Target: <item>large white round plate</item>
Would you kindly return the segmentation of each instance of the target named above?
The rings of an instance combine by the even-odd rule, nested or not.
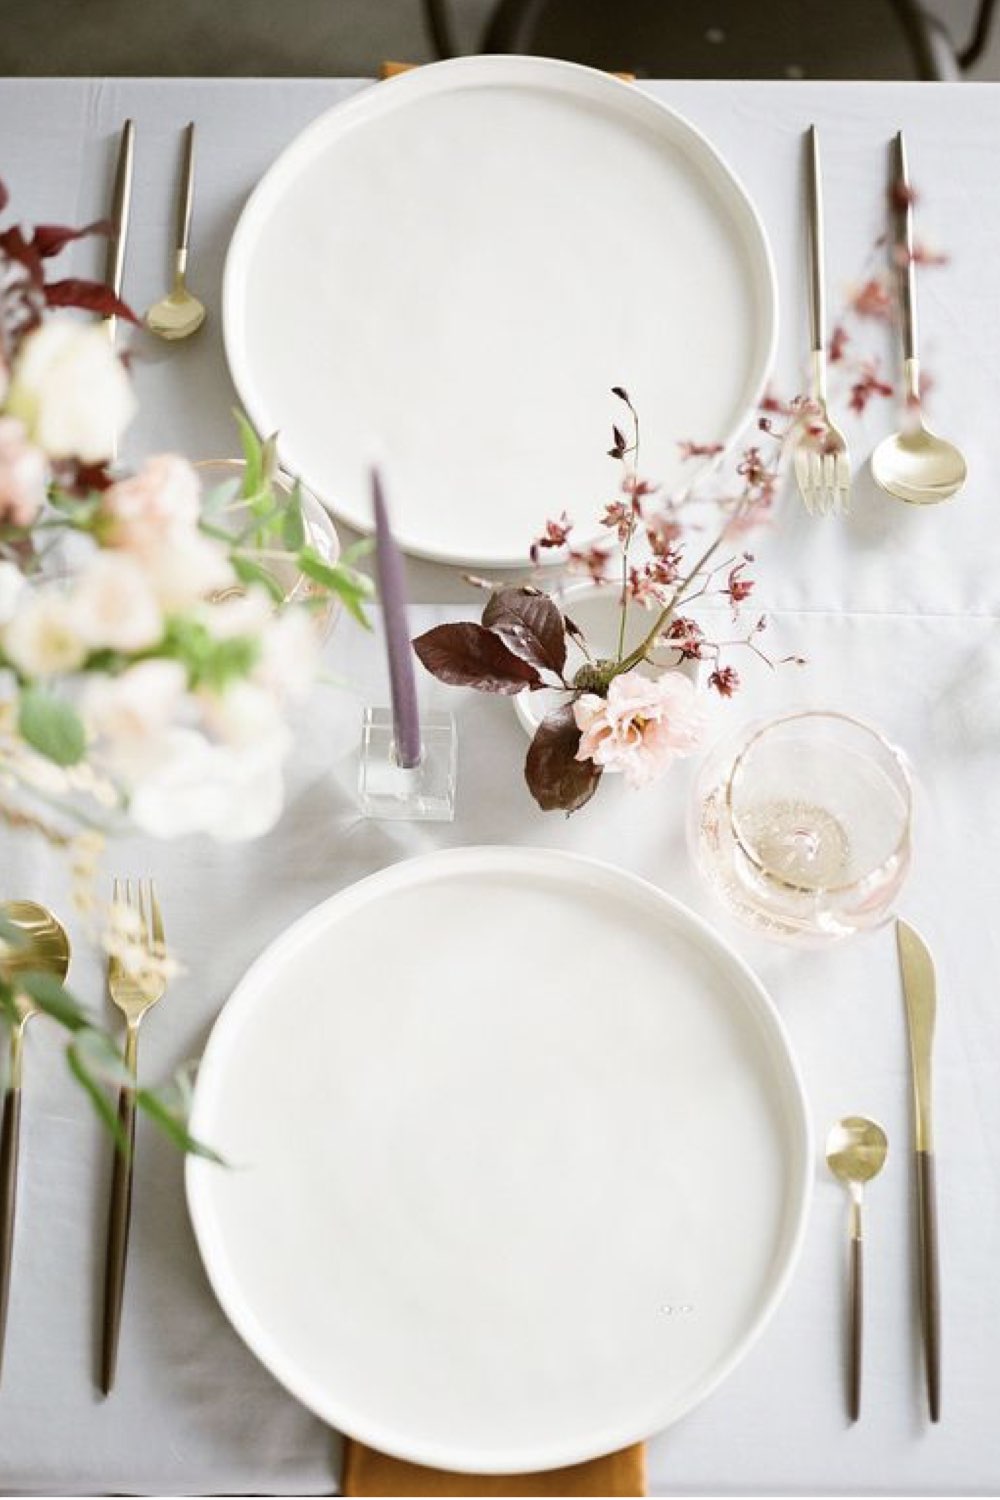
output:
[[[608,393],[612,384],[626,385],[644,420],[643,471],[669,485],[682,477],[677,441],[732,444],[751,416],[771,364],[776,324],[774,275],[764,230],[741,185],[694,127],[635,87],[590,69],[546,59],[477,56],[424,68],[372,88],[321,116],[283,153],[250,197],[232,241],[224,279],[224,336],[233,379],[258,430],[278,431],[281,460],[352,525],[370,527],[367,468],[377,457],[390,483],[394,524],[406,549],[447,563],[523,566],[531,538],[565,508],[582,524],[598,516],[617,479],[606,454],[611,422],[627,415]]]
[[[545,1469],[613,1450],[664,1427],[709,1392],[757,1337],[787,1282],[805,1221],[810,1179],[809,1129],[801,1086],[780,1020],[756,978],[704,923],[649,884],[610,866],[552,851],[476,848],[444,851],[394,866],[333,897],[298,922],[255,963],[217,1021],[199,1074],[191,1128],[228,1158],[230,1171],[193,1159],[187,1166],[188,1200],[204,1263],[225,1312],[253,1351],[290,1391],[329,1423],[384,1451],[434,1466],[482,1473]]]

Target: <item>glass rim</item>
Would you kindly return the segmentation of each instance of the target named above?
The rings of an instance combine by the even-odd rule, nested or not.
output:
[[[909,847],[913,822],[913,784],[903,752],[879,730],[868,723],[851,715],[837,710],[805,709],[785,714],[761,724],[742,745],[727,773],[725,784],[725,802],[729,825],[734,841],[748,861],[770,881],[794,892],[815,896],[823,892],[845,892],[855,888],[871,871],[852,880],[834,884],[806,885],[790,880],[761,859],[744,836],[734,804],[734,792],[737,780],[750,752],[761,738],[783,725],[807,719],[834,720],[860,730],[886,752],[900,775],[904,796],[904,816],[902,830],[887,858],[898,855]]]
[[[336,535],[332,520],[326,508],[309,487],[278,463],[273,476],[288,494],[292,494],[297,483],[304,502],[325,515]],[[234,472],[247,470],[246,460],[241,457],[199,459],[193,462],[192,467],[198,472],[208,469],[226,469]],[[307,576],[297,569],[295,580],[280,602],[282,608],[299,602],[307,587]],[[339,536],[337,538],[337,559],[340,554]]]

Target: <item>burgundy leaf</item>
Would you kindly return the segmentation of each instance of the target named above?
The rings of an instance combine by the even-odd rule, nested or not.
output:
[[[576,760],[581,734],[574,717],[572,705],[566,704],[546,716],[537,730],[529,748],[525,764],[525,780],[536,802],[542,810],[561,810],[570,813],[584,806],[594,795],[603,771],[590,760]]]
[[[0,178],[0,213],[5,209],[9,201],[9,193],[4,182]]]
[[[65,226],[51,225],[39,225],[35,227],[32,242],[41,257],[48,258],[56,255],[70,242],[92,235],[102,234],[107,235],[113,232],[113,226],[109,220],[100,220],[78,229]]]
[[[570,616],[563,614],[563,623],[567,635],[579,645],[586,656],[586,638],[584,632]]]
[[[484,692],[513,695],[528,687],[535,689],[545,686],[535,668],[510,650],[498,635],[473,621],[433,627],[413,642],[414,650],[425,668],[441,681],[454,686],[468,686]]]
[[[41,287],[43,280],[43,272],[41,258],[35,246],[25,238],[20,226],[14,224],[0,234],[0,251],[10,260],[18,263],[24,267],[33,284]]]
[[[513,653],[540,670],[549,670],[561,677],[566,659],[565,627],[561,612],[549,595],[528,587],[501,588],[491,595],[482,617],[482,624],[501,637],[505,644]]]
[[[53,477],[61,491],[77,498],[87,498],[95,492],[104,491],[114,483],[114,478],[105,461],[87,465],[76,459],[67,459],[54,462],[52,466]]]
[[[51,307],[72,307],[94,312],[102,316],[117,316],[138,326],[139,321],[134,312],[103,283],[79,278],[67,278],[47,285],[45,289],[47,305]]]

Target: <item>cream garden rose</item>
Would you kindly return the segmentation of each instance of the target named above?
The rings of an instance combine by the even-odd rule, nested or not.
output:
[[[639,789],[662,773],[674,758],[691,753],[700,745],[707,719],[694,683],[680,671],[669,671],[656,678],[634,669],[611,678],[606,699],[596,694],[584,694],[574,703],[573,711],[581,736],[576,760],[591,760],[603,769],[623,771],[628,786]]]
[[[83,639],[93,649],[108,648],[128,653],[145,650],[156,645],[163,636],[164,620],[157,596],[145,571],[127,555],[101,551],[94,554],[83,570],[71,596],[76,628]]]
[[[75,459],[92,465],[110,458],[137,407],[126,372],[101,327],[94,324],[83,325],[64,319],[53,319],[25,337],[12,369],[6,400],[7,414],[20,420],[29,438],[52,460]]]
[[[79,631],[73,602],[66,593],[51,586],[39,589],[25,589],[14,614],[2,631],[2,643],[5,654],[18,670],[27,678],[46,678],[72,672],[81,667],[88,653],[88,646]]]

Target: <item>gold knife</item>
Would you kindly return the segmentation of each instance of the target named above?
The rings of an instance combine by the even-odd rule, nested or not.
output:
[[[112,228],[108,238],[104,281],[119,299],[122,294],[125,253],[129,223],[133,172],[134,126],[131,119],[127,119],[122,129],[113,190],[110,218]],[[112,313],[104,321],[111,344],[115,343],[117,319]]]
[[[940,1415],[940,1308],[935,1168],[932,1113],[932,1054],[936,1013],[936,986],[933,960],[920,934],[900,919],[896,923],[897,948],[908,1021],[915,1116],[915,1150],[920,1247],[921,1304],[926,1380],[930,1419],[937,1423]]]

